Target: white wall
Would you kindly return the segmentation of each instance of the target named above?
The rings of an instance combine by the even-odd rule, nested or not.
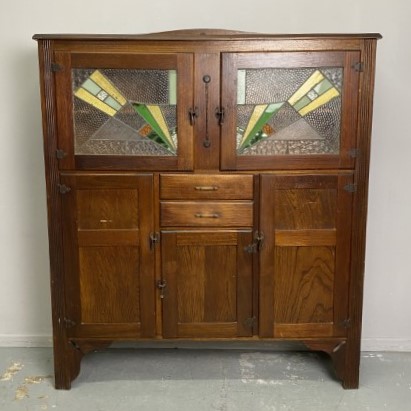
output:
[[[204,27],[275,33],[362,32],[381,32],[385,37],[378,45],[377,69],[371,173],[363,337],[363,349],[411,350],[411,271],[409,267],[411,222],[410,214],[411,138],[409,115],[411,52],[409,41],[411,37],[411,3],[407,0],[311,0],[276,1],[258,0],[243,2],[236,0],[197,2],[190,0],[113,1],[101,0],[14,0],[0,5],[0,168],[0,345],[49,344],[51,331],[49,300],[48,256],[46,222],[46,200],[43,165],[36,43],[30,39],[33,33],[74,32],[93,33],[140,33],[175,29]]]

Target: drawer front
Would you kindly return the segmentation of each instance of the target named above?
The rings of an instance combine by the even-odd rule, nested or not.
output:
[[[253,222],[253,202],[249,201],[211,202],[174,202],[170,201],[161,203],[161,226],[166,227],[174,226],[179,227],[198,226],[251,227]]]
[[[160,182],[160,195],[162,199],[180,200],[179,199],[195,200],[199,199],[204,200],[216,200],[233,199],[242,200],[253,199],[253,175],[192,175],[162,174]]]

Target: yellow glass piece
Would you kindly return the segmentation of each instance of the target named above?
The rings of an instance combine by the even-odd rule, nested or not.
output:
[[[110,116],[114,116],[115,115],[117,111],[112,108],[96,97],[91,94],[83,88],[79,88],[75,93],[76,96]]]
[[[294,105],[296,103],[313,88],[324,79],[324,77],[320,71],[316,70],[306,81],[294,94],[288,101],[290,105]]]
[[[112,97],[116,100],[121,104],[121,106],[125,105],[127,101],[126,100],[122,95],[109,81],[106,77],[97,70],[91,74],[89,78],[92,80]]]
[[[264,104],[262,105],[256,105],[251,116],[246,129],[243,135],[242,142],[241,140],[240,146],[241,146],[249,134],[253,129],[255,125],[265,111],[268,105],[269,104]]]
[[[172,139],[166,122],[161,111],[160,107],[156,105],[148,105],[146,106],[150,113],[153,117],[164,134],[164,135],[167,139],[167,140],[173,148],[176,148],[174,143]]]
[[[302,108],[299,112],[300,115],[304,116],[310,112],[325,104],[329,101],[335,97],[336,97],[340,94],[339,93],[337,89],[333,88],[327,91],[309,104]]]

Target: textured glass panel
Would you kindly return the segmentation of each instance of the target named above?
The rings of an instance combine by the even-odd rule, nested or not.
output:
[[[102,69],[72,69],[72,75],[75,147],[75,155],[128,155],[151,156],[172,156],[177,154],[177,74],[175,70]]]
[[[341,103],[341,99],[343,76],[343,69],[339,67],[325,68],[275,68],[238,70],[237,83],[237,151],[239,155],[279,155],[338,154],[340,149]]]

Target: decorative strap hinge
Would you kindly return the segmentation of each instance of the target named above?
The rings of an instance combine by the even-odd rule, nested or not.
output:
[[[150,246],[150,250],[153,250],[155,247],[160,241],[160,236],[158,232],[151,232],[149,236]]]
[[[353,193],[357,191],[357,184],[351,183],[349,184],[348,184],[344,186],[344,190],[350,193]]]
[[[61,65],[57,63],[51,63],[51,71],[54,72],[58,72],[63,71],[64,67]]]
[[[58,189],[61,194],[65,194],[71,191],[71,188],[63,184],[58,184]]]
[[[259,231],[255,231],[254,233],[254,237],[252,243],[244,247],[244,250],[249,253],[255,253],[260,252],[263,246],[264,240],[264,235],[263,233]]]
[[[362,62],[357,62],[353,64],[352,67],[356,72],[363,72],[364,70],[364,63]]]

